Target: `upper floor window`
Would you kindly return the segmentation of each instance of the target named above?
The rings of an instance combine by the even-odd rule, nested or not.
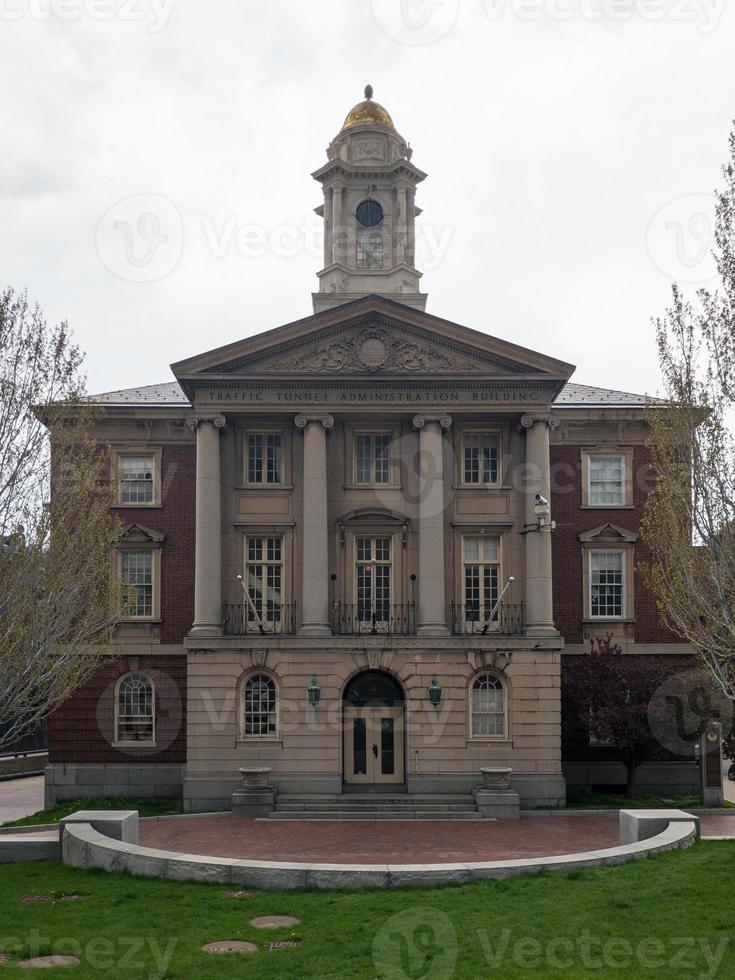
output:
[[[470,708],[471,720],[471,733],[473,737],[486,738],[502,738],[506,732],[506,703],[505,691],[502,681],[496,676],[492,674],[482,674],[477,676],[472,684]]]
[[[595,550],[589,552],[590,600],[590,618],[623,618],[626,613],[626,553],[622,550]]]
[[[153,683],[147,675],[139,672],[133,672],[124,676],[118,681],[116,699],[116,742],[151,743],[155,741],[155,691]]]
[[[245,540],[246,557],[245,568],[245,580],[252,605],[248,604],[248,621],[255,624],[258,619],[267,624],[279,623],[282,615],[284,570],[284,551],[283,538],[279,536],[256,537],[248,536]]]
[[[463,565],[465,622],[470,630],[473,624],[486,622],[490,618],[499,596],[500,559],[499,539],[492,537],[464,537],[463,542]]]
[[[463,482],[470,485],[494,485],[498,483],[499,471],[499,434],[490,432],[479,432],[475,433],[464,433],[462,438]]]
[[[358,536],[355,540],[356,557],[355,577],[357,616],[358,621],[362,623],[371,622],[386,623],[390,620],[392,580],[392,540],[391,536],[370,537]]]
[[[272,678],[264,674],[256,674],[248,679],[243,687],[243,709],[242,732],[245,737],[274,737],[277,733],[277,695],[276,684]]]
[[[391,471],[390,448],[391,437],[389,433],[356,433],[354,438],[355,454],[355,482],[364,485],[386,485],[391,483]]]
[[[118,460],[119,502],[123,504],[145,504],[154,502],[154,489],[155,457],[151,455],[119,455]]]
[[[248,433],[246,437],[246,465],[247,483],[254,484],[281,484],[283,480],[283,465],[282,438],[280,433]]]
[[[594,507],[618,507],[627,505],[626,492],[627,483],[626,468],[627,461],[625,454],[594,454],[590,453],[587,457],[587,505]]]
[[[124,590],[123,601],[126,619],[151,618],[154,612],[154,552],[150,550],[120,550],[120,579]]]

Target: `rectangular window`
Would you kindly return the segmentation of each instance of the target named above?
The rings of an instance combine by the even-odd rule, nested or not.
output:
[[[154,480],[155,460],[153,456],[135,455],[120,455],[118,459],[119,493],[120,504],[137,504],[154,503]]]
[[[153,616],[153,551],[121,551],[121,581],[124,588],[123,600],[126,612],[125,618],[145,618]]]
[[[390,618],[392,563],[391,551],[392,541],[391,537],[356,537],[356,597],[358,621],[362,623],[388,623]]]
[[[356,433],[355,438],[355,483],[369,485],[387,485],[391,483],[390,448],[391,437],[389,433]]]
[[[624,506],[626,502],[625,497],[626,482],[625,461],[625,455],[603,455],[589,454],[588,459],[588,496],[589,506],[601,507],[610,506]]]
[[[498,483],[499,467],[499,436],[495,433],[466,433],[463,437],[463,483],[473,485],[494,485]]]
[[[622,618],[625,613],[625,555],[623,551],[608,551],[591,551],[589,555],[590,595],[590,618]]]
[[[270,485],[282,483],[282,438],[280,433],[249,433],[246,438],[246,466],[248,483]]]
[[[472,625],[486,622],[490,617],[499,595],[499,579],[500,573],[499,542],[497,538],[485,537],[466,537],[463,541],[463,564],[465,619],[467,628],[471,629]]]
[[[284,569],[283,564],[283,538],[278,536],[271,537],[247,537],[245,543],[246,560],[245,565],[245,580],[254,609],[249,604],[247,609],[248,623],[257,625],[258,619],[265,623],[272,624],[280,622],[282,615]]]
[[[382,230],[368,227],[358,227],[357,231],[356,252],[356,265],[359,270],[383,269],[383,243]]]

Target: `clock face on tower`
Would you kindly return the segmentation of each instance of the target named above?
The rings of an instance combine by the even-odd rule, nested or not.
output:
[[[359,204],[356,210],[356,214],[358,222],[365,227],[373,227],[381,223],[383,219],[383,210],[381,206],[377,201],[371,200],[365,200]]]

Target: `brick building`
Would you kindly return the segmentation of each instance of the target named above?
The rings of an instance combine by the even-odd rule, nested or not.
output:
[[[121,625],[107,666],[51,717],[48,799],[101,795],[183,795],[187,810],[227,807],[243,766],[268,767],[279,791],[313,795],[384,790],[443,795],[469,793],[484,767],[509,767],[513,787],[527,806],[563,802],[566,786],[624,782],[623,768],[609,748],[562,742],[561,663],[585,650],[591,637],[614,633],[630,656],[692,656],[657,620],[654,602],[636,576],[641,512],[650,481],[643,397],[572,383],[573,365],[426,313],[415,256],[416,187],[425,177],[389,116],[368,94],[350,113],[314,177],[323,187],[324,261],[311,316],[173,365],[173,382],[98,395],[98,438],[111,446],[119,512],[127,528],[114,572],[135,589],[135,607]],[[652,789],[692,788],[692,766],[674,761],[647,766],[642,779]]]

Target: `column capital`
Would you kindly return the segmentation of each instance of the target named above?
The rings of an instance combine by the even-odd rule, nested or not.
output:
[[[335,423],[334,417],[329,413],[323,415],[319,414],[308,415],[301,413],[295,417],[294,422],[295,426],[300,429],[305,429],[309,423],[320,423],[324,429],[328,430],[333,428]]]
[[[216,429],[220,429],[225,427],[226,423],[225,417],[221,414],[193,414],[186,417],[186,424],[192,431],[196,431],[200,423],[209,422],[213,424]]]
[[[434,423],[439,425],[442,429],[447,430],[452,427],[453,421],[451,415],[447,414],[433,416],[417,414],[413,418],[412,422],[414,427],[419,430],[423,429],[426,424]]]
[[[547,413],[534,414],[528,413],[522,416],[520,424],[523,429],[530,429],[537,423],[544,423],[552,430],[557,429],[560,424],[559,419],[552,415]]]

